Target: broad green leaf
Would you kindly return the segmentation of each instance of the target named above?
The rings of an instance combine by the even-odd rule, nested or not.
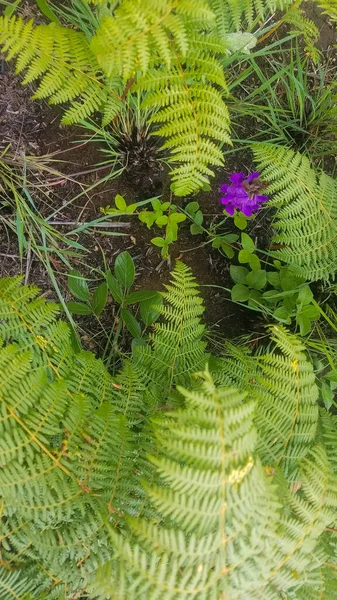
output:
[[[302,308],[302,310],[297,313],[303,315],[312,320],[314,319],[318,319],[320,315],[320,313],[318,309],[313,305],[307,305]]]
[[[182,213],[174,212],[175,213],[171,213],[169,217],[169,220],[175,223],[179,223],[185,221],[187,217],[183,214]]]
[[[311,330],[311,321],[308,317],[301,313],[296,315],[296,322],[299,326],[300,328],[300,334],[303,336],[308,334]]]
[[[203,222],[203,215],[202,211],[198,210],[195,214],[193,218],[194,218],[195,224],[201,226]]]
[[[135,317],[126,309],[123,308],[121,311],[121,317],[123,321],[130,333],[134,338],[137,338],[141,337],[141,328]]]
[[[127,207],[127,205],[124,199],[121,195],[117,194],[115,198],[115,204],[118,209],[122,211],[125,211]]]
[[[114,300],[120,304],[123,302],[123,292],[122,288],[120,284],[117,280],[112,274],[110,270],[106,272],[106,278],[108,286]]]
[[[166,242],[164,238],[160,237],[156,237],[151,239],[151,243],[156,246],[163,248],[165,246]]]
[[[243,302],[247,301],[250,295],[250,293],[249,288],[245,286],[240,284],[236,284],[232,289],[231,292],[231,296],[233,301],[238,302]]]
[[[273,314],[274,317],[278,320],[280,320],[288,324],[292,323],[291,322],[291,319],[288,312],[284,306],[281,306],[275,310]]]
[[[139,215],[138,217],[140,221],[146,224],[148,228],[151,228],[152,224],[153,225],[157,218],[155,213],[154,212],[146,211],[142,211]]]
[[[249,286],[257,290],[260,290],[264,288],[267,282],[266,272],[267,271],[259,269],[261,270],[254,270],[250,272],[247,276],[246,281]]]
[[[188,214],[192,215],[198,211],[199,209],[199,203],[195,201],[191,201],[193,202],[189,202],[185,208],[185,210]]]
[[[257,255],[255,254],[250,254],[249,263],[250,266],[252,270],[257,270],[261,269],[261,263]]]
[[[273,288],[278,289],[280,286],[280,276],[278,272],[267,272],[267,280]]]
[[[247,234],[243,232],[241,235],[241,242],[243,249],[250,253],[254,252],[255,248],[255,246],[254,242],[251,237]]]
[[[133,260],[130,254],[126,251],[119,254],[115,262],[114,268],[114,272],[117,279],[121,284],[125,288],[129,288],[133,285],[135,277],[135,268]]]
[[[107,300],[108,292],[108,287],[106,283],[107,282],[102,282],[96,289],[93,295],[92,302],[92,309],[95,315],[97,316],[101,314],[105,306]]]
[[[233,243],[237,241],[239,238],[240,237],[236,234],[226,234],[222,236],[222,238],[223,240],[229,243]]]
[[[4,14],[7,17],[11,17],[14,12],[21,2],[23,0],[16,0],[16,1],[6,7]]]
[[[124,303],[127,304],[132,304],[144,301],[144,300],[148,300],[155,297],[157,294],[157,292],[152,290],[146,290],[142,291],[136,291],[131,293],[125,298]]]
[[[240,263],[249,263],[251,255],[252,254],[248,251],[244,249],[240,251],[238,255],[238,259]]]
[[[150,299],[145,300],[140,303],[140,314],[143,321],[146,326],[148,326],[155,322],[158,318],[160,314],[157,308],[161,307],[163,303],[163,299],[161,295],[157,291],[155,295]]]
[[[246,284],[246,280],[248,273],[249,275],[249,270],[245,267],[233,265],[231,265],[230,268],[230,274],[232,278],[235,283],[244,284]]]
[[[221,246],[222,251],[226,254],[227,257],[231,259],[234,257],[235,253],[232,247],[224,242],[223,242]]]
[[[74,269],[68,274],[68,283],[69,289],[74,296],[78,299],[84,301],[89,301],[90,297],[90,294],[86,279],[76,270]]]
[[[71,302],[66,302],[66,305],[70,313],[76,314],[79,315],[85,315],[92,314],[92,310],[90,306],[86,304],[78,302],[73,302],[69,301]]]
[[[162,215],[158,217],[155,222],[157,226],[163,226],[167,225],[168,221],[168,216],[166,215]]]
[[[310,285],[306,285],[300,289],[297,302],[303,305],[307,305],[310,304],[313,298],[313,294],[309,286]]]
[[[190,225],[190,231],[192,235],[202,234],[203,232],[203,228],[198,225],[194,223]]]
[[[235,214],[234,219],[234,225],[239,228],[237,229],[244,230],[247,226],[247,220],[245,216],[243,215]]]

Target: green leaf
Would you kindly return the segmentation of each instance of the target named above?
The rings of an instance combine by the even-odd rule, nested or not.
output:
[[[217,248],[217,249],[221,247],[222,243],[222,239],[220,237],[216,237],[213,239],[212,246],[213,248]]]
[[[302,310],[297,313],[298,314],[300,314],[312,320],[314,319],[318,319],[320,317],[320,313],[318,309],[315,306],[311,305],[307,305],[303,307]]]
[[[248,301],[248,306],[250,306],[254,308],[260,308],[262,293],[255,289],[253,289],[250,291],[250,295]]]
[[[241,250],[238,255],[238,259],[240,263],[250,263],[251,253],[244,249],[245,250]]]
[[[36,0],[36,2],[41,11],[49,20],[58,24],[60,24],[60,22],[55,13],[52,11],[47,2],[47,0]]]
[[[252,270],[257,270],[261,269],[261,263],[257,255],[255,254],[250,254],[249,263],[250,266]]]
[[[246,233],[242,233],[241,236],[241,242],[243,249],[250,253],[254,252],[255,248],[255,246],[254,242],[251,237],[247,234]]]
[[[128,288],[132,286],[134,282],[135,276],[135,268],[133,260],[130,254],[126,251],[119,254],[115,262],[114,268],[114,272],[117,279],[121,284],[124,288]]]
[[[122,308],[121,311],[121,317],[123,321],[130,333],[134,338],[138,338],[141,337],[141,328],[135,317],[126,309]]]
[[[164,238],[160,237],[156,237],[151,239],[151,243],[156,246],[159,247],[163,248],[166,244],[166,242]]]
[[[234,225],[240,229],[241,231],[247,228],[247,220],[245,216],[237,214],[235,214],[234,219]]]
[[[21,2],[23,0],[16,0],[16,1],[6,7],[4,14],[7,17],[11,17],[14,12]]]
[[[66,305],[70,313],[76,314],[79,315],[85,315],[92,314],[92,310],[90,306],[86,304],[78,302],[66,302]]]
[[[162,209],[162,206],[160,200],[156,199],[155,199],[151,201],[151,204],[155,212]]]
[[[231,292],[231,296],[233,301],[238,302],[243,302],[247,301],[250,295],[250,293],[249,288],[245,286],[240,284],[236,284],[232,289]]]
[[[246,278],[249,273],[249,270],[245,267],[233,265],[231,265],[230,268],[230,273],[231,277],[235,283],[241,284],[245,284],[246,282]]]
[[[106,278],[108,286],[114,300],[120,304],[123,302],[123,291],[121,286],[114,276],[112,274],[110,270],[106,272]]]
[[[185,210],[188,214],[192,215],[198,211],[199,209],[199,203],[195,201],[191,201],[193,202],[190,202],[186,205]]]
[[[308,334],[311,330],[311,323],[310,319],[306,316],[301,313],[296,315],[296,322],[299,326],[300,328],[300,335],[304,336]]]
[[[194,223],[190,225],[190,231],[192,235],[202,234],[203,232],[203,228],[198,225]]]
[[[157,218],[155,213],[154,212],[146,211],[142,211],[138,216],[139,220],[147,225],[148,228],[151,228],[152,224],[153,225]]]
[[[280,288],[280,276],[278,272],[267,272],[267,280],[273,288],[278,289]]]
[[[254,270],[250,272],[247,276],[246,281],[249,286],[257,290],[260,290],[264,288],[267,282],[266,271],[264,270],[258,269],[260,270]]]
[[[140,314],[143,321],[146,326],[148,326],[155,322],[158,318],[160,314],[157,309],[161,307],[163,303],[163,299],[161,295],[157,291],[155,295],[150,299],[145,300],[140,303]]]
[[[183,214],[178,212],[175,212],[170,214],[169,219],[171,221],[174,223],[178,223],[183,222],[185,221],[187,217]]]
[[[301,288],[300,289],[297,302],[303,305],[307,305],[311,303],[313,298],[313,294],[308,284],[303,287]]]
[[[223,240],[229,243],[233,243],[237,241],[239,238],[240,237],[236,234],[226,234],[222,236],[222,238]]]
[[[106,282],[102,282],[96,289],[93,295],[92,301],[91,306],[92,304],[92,309],[95,315],[97,316],[101,314],[105,306],[107,300],[108,292],[108,287]]]
[[[202,211],[199,210],[195,213],[194,218],[195,224],[201,226],[203,222],[203,215]]]
[[[161,216],[157,218],[155,222],[158,226],[162,226],[167,225],[168,221],[168,216],[166,215],[161,215]]]
[[[84,301],[89,301],[90,297],[90,292],[86,280],[77,270],[73,269],[70,272],[68,276],[68,283],[69,289],[74,296],[78,299]]]
[[[274,312],[273,315],[276,319],[286,323],[289,324],[291,323],[291,319],[288,312],[283,305],[282,307],[278,307]]]
[[[288,291],[295,290],[298,286],[298,285],[295,279],[287,277],[281,277],[281,286],[283,291]]]
[[[124,199],[121,195],[117,194],[115,197],[115,204],[118,209],[125,212],[127,205]]]
[[[222,242],[221,248],[228,258],[231,259],[234,257],[235,253],[233,248],[229,245],[224,242]]]
[[[131,293],[125,298],[124,303],[127,304],[132,304],[144,301],[144,300],[148,300],[155,297],[157,294],[157,292],[152,290],[146,290],[142,291],[136,291]]]

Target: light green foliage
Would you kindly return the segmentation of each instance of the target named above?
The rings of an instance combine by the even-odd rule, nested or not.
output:
[[[248,2],[245,0],[208,0],[210,6],[214,12],[216,19],[216,24],[219,35],[223,37],[228,33],[232,31],[239,31],[246,27],[251,28],[255,20],[262,19],[268,14],[270,14],[277,10],[283,10],[293,3],[292,0],[252,0]]]
[[[269,201],[269,205],[277,207],[277,212],[273,225],[277,231],[273,242],[282,245],[280,249],[273,252],[274,256],[295,267],[298,274],[310,281],[333,278],[336,270],[337,250],[337,238],[336,234],[337,220],[337,188],[335,180],[324,173],[316,173],[307,157],[282,147],[266,144],[255,144],[253,148],[254,156],[259,169],[261,169],[263,180],[269,184],[267,194],[273,195],[273,199]]]
[[[82,593],[94,598],[152,599],[216,599],[224,596],[239,600],[313,597],[333,588],[335,563],[333,533],[337,503],[337,473],[335,420],[323,409],[317,411],[317,391],[313,371],[302,344],[282,328],[273,328],[274,347],[256,356],[229,345],[227,357],[215,361],[206,352],[200,320],[203,309],[197,286],[189,268],[178,262],[163,298],[164,304],[156,307],[160,317],[146,346],[138,346],[114,379],[91,353],[74,351],[69,326],[57,320],[58,307],[36,296],[36,288],[19,286],[19,279],[0,280],[0,466],[1,507],[2,511],[0,593],[4,600],[27,596],[64,600]]]

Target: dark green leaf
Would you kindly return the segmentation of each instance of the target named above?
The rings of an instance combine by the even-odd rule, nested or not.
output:
[[[222,242],[221,248],[228,258],[231,259],[234,257],[235,253],[232,247],[224,242]]]
[[[230,274],[232,278],[235,283],[244,284],[246,283],[246,278],[249,273],[249,271],[246,267],[231,265],[230,268]]]
[[[203,213],[199,210],[195,213],[194,218],[195,224],[201,226],[203,222]]]
[[[190,231],[192,235],[202,234],[203,232],[203,228],[198,225],[194,223],[190,225]]]
[[[260,290],[264,288],[267,282],[267,281],[266,271],[264,270],[258,269],[260,270],[254,270],[250,272],[247,276],[246,281],[249,286],[257,290]]]
[[[86,304],[78,302],[67,302],[66,305],[70,313],[76,314],[79,315],[83,315],[92,314],[92,310],[90,306]]]
[[[126,309],[123,308],[121,311],[121,316],[123,321],[130,333],[134,338],[138,338],[141,337],[141,328],[135,317]]]
[[[112,274],[110,270],[106,272],[106,278],[108,286],[114,300],[120,304],[123,302],[123,291],[121,286],[114,276]]]
[[[114,271],[115,275],[117,279],[124,288],[129,288],[133,285],[135,276],[135,268],[133,260],[130,254],[126,251],[119,254],[115,262]]]
[[[296,321],[300,328],[300,333],[302,336],[306,335],[310,332],[311,328],[311,323],[310,319],[306,316],[300,313],[296,315]]]
[[[240,284],[236,284],[232,289],[231,292],[232,300],[236,302],[243,302],[247,301],[250,295],[250,293],[249,288],[245,286]]]
[[[68,276],[68,283],[69,289],[74,296],[80,300],[85,301],[89,301],[90,295],[89,289],[86,280],[77,270],[73,269]]]
[[[280,276],[278,272],[267,272],[267,280],[273,288],[278,289],[280,286]]]
[[[124,303],[127,304],[132,304],[144,301],[144,300],[148,300],[155,297],[157,294],[157,292],[152,290],[146,290],[142,291],[136,291],[129,294],[125,299]]]
[[[193,202],[189,202],[185,208],[185,210],[188,214],[192,215],[198,211],[199,209],[199,203],[195,201],[191,201]]]
[[[104,308],[107,300],[108,292],[108,287],[105,281],[96,288],[92,300],[92,309],[94,313],[96,316],[100,315]]]
[[[306,305],[310,304],[313,298],[313,294],[308,284],[303,287],[301,288],[300,289],[298,296],[298,303],[303,304],[301,305]]]
[[[140,302],[140,314],[143,321],[146,326],[148,326],[155,322],[159,318],[160,313],[157,309],[161,307],[163,303],[163,299],[161,295],[157,291],[155,295],[150,299],[145,300]]]
[[[289,314],[283,305],[275,310],[273,314],[276,319],[279,320],[280,320],[288,324],[292,323],[291,322],[291,317],[290,319]]]

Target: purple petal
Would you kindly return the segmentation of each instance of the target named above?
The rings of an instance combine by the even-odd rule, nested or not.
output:
[[[225,205],[228,204],[229,200],[228,200],[227,196],[220,198],[220,203]]]
[[[225,207],[225,211],[231,216],[235,215],[234,214],[235,208],[233,205],[229,205]]]
[[[245,174],[243,173],[233,173],[229,178],[230,181],[235,184],[239,184],[243,182],[245,178]]]
[[[260,175],[260,173],[258,172],[253,172],[252,174],[248,175],[247,180],[247,182],[249,182],[253,180],[254,179],[258,178]]]
[[[265,195],[254,195],[254,200],[257,202],[262,203],[268,201],[268,197]]]
[[[246,216],[248,217],[252,216],[253,211],[253,207],[251,206],[246,206],[248,205],[241,207],[241,212]]]
[[[220,187],[220,191],[223,193],[226,193],[229,186],[226,184],[222,184]]]

